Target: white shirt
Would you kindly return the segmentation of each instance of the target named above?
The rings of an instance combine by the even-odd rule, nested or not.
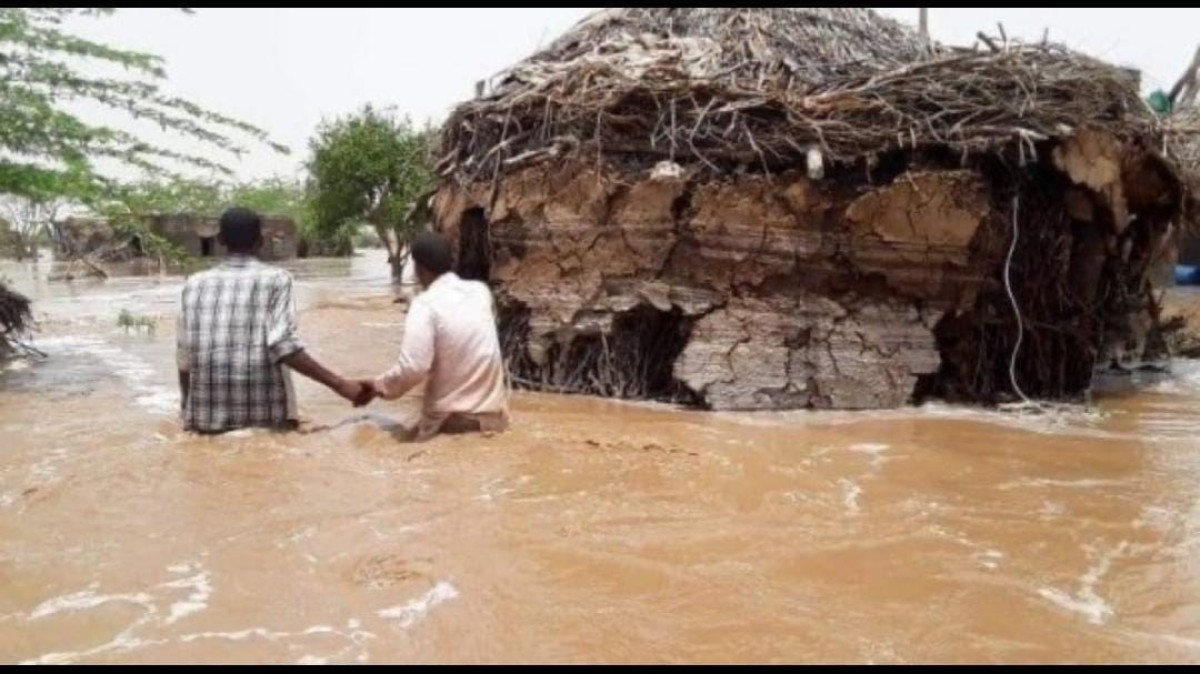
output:
[[[489,288],[481,282],[464,280],[449,272],[442,275],[412,301],[406,320],[400,353],[396,365],[376,379],[375,387],[386,400],[398,398],[422,382],[426,382],[423,426],[438,425],[452,414],[507,416],[507,385],[504,365],[496,327],[493,299]]]

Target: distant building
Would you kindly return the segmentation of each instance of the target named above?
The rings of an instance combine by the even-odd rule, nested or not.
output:
[[[181,247],[190,255],[196,257],[214,257],[223,255],[225,251],[218,240],[219,222],[215,217],[186,214],[149,216],[150,230]],[[264,244],[260,256],[265,260],[277,261],[293,259],[298,256],[299,238],[296,223],[289,218],[263,216],[263,232]]]
[[[221,256],[226,252],[218,240],[219,222],[216,217],[191,214],[145,215],[150,231],[178,246],[191,256],[203,258]],[[102,220],[79,218],[70,218],[55,225],[59,253],[67,257],[77,257],[101,252],[118,244],[116,230],[108,223]],[[299,252],[299,237],[296,223],[290,218],[263,216],[264,245],[260,255],[264,260],[277,261],[295,259]],[[121,246],[123,252],[142,255],[141,242],[135,239],[127,246]]]

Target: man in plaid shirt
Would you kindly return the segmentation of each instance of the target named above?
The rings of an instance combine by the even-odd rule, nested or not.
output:
[[[261,218],[249,209],[236,208],[225,211],[220,220],[220,241],[229,254],[219,267],[191,276],[184,286],[177,332],[177,354],[184,428],[203,433],[218,433],[248,427],[295,428],[298,419],[290,369],[323,384],[357,406],[367,404],[375,394],[370,384],[345,379],[329,371],[308,355],[297,336],[291,274],[262,263],[254,257],[263,243]]]

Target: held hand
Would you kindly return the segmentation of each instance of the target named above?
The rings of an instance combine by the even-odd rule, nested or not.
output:
[[[375,388],[372,380],[358,380],[358,384],[360,388],[360,393],[352,400],[354,407],[360,407],[370,404],[379,394]]]
[[[356,407],[364,406],[373,396],[373,388],[366,387],[363,382],[356,380],[351,380],[347,379],[341,381],[335,390],[341,397],[350,402]]]

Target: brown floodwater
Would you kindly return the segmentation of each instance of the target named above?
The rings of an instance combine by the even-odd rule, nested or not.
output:
[[[414,402],[378,403],[358,412],[307,380],[297,382],[306,429],[292,434],[253,432],[199,439],[178,430],[172,319],[181,279],[175,277],[115,277],[105,282],[51,282],[49,263],[0,270],[37,301],[43,362],[18,362],[0,374],[0,662],[284,662],[1196,662],[1200,655],[1200,365],[1177,361],[1170,376],[1108,381],[1093,405],[1028,412],[981,411],[941,406],[883,413],[716,414],[579,397],[517,394],[512,431],[492,437],[448,437],[417,445],[399,443],[388,430],[415,418]],[[403,320],[381,256],[374,253],[353,260],[296,262],[302,336],[320,360],[350,374],[374,374],[394,357]],[[122,309],[158,319],[155,331],[122,331],[115,320]]]

